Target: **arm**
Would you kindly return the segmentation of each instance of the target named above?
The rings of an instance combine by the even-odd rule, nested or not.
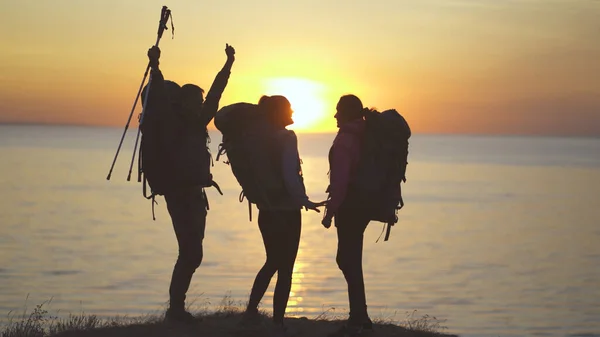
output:
[[[209,124],[214,117],[218,109],[220,99],[227,85],[233,63],[235,60],[235,51],[233,47],[229,45],[226,45],[226,49],[227,59],[223,67],[214,80],[208,93],[201,112],[201,116],[202,122],[205,126]]]
[[[334,141],[332,152],[332,159],[330,175],[330,198],[327,204],[326,213],[326,218],[331,219],[335,214],[343,202],[346,196],[350,179],[350,175],[352,162],[352,158],[351,147],[349,143],[352,140],[345,134],[339,133],[337,141]]]
[[[147,103],[144,107],[144,120],[149,119],[159,119],[166,113],[165,105],[168,100],[166,93],[164,78],[159,68],[160,48],[154,46],[148,50],[149,65],[151,70],[149,84],[144,89],[141,96],[142,104]],[[147,94],[149,99],[145,102]]]
[[[173,136],[177,134],[176,128],[173,122],[173,112],[171,106],[171,100],[168,95],[163,75],[159,68],[160,49],[154,45],[148,52],[149,64],[151,71],[151,75],[149,85],[147,86],[148,96],[147,106],[145,107],[144,118],[141,125],[142,131],[148,134],[153,133],[155,138],[160,139],[161,148],[165,149],[173,149],[176,140]],[[142,95],[142,101],[145,97],[145,91]]]
[[[312,205],[306,193],[304,183],[299,171],[300,165],[296,134],[290,131],[282,140],[283,149],[282,154],[282,170],[285,187],[295,204],[300,207],[306,206],[307,207]]]

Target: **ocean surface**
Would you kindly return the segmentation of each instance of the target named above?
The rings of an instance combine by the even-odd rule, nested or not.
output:
[[[370,316],[403,322],[408,314],[436,316],[448,332],[466,336],[600,336],[600,138],[503,137],[414,135],[410,143],[408,178],[404,191],[406,204],[388,242],[376,241],[384,225],[373,221],[366,231],[364,264]],[[134,174],[132,181],[126,181],[136,130],[129,130],[110,181],[106,177],[122,133],[122,128],[2,125],[0,133],[0,323],[7,321],[10,312],[20,312],[52,298],[49,308],[52,314],[87,313],[103,316],[136,315],[160,312],[166,305],[170,275],[177,253],[176,241],[162,196],[156,208],[157,221],[152,221],[151,203],[142,197],[142,189]],[[189,297],[198,308],[218,306],[224,296],[245,303],[254,277],[264,261],[264,250],[255,218],[249,223],[247,205],[238,201],[240,189],[227,165],[218,161],[212,170],[225,195],[221,196],[213,189],[208,190],[210,208],[206,232],[204,261],[194,277]],[[303,211],[303,230],[287,315],[314,317],[324,312],[343,315],[348,311],[345,281],[335,263],[336,233],[320,226],[321,214]],[[313,200],[324,200],[327,181],[327,153],[334,134],[298,135],[307,191]],[[274,279],[261,307],[270,310]],[[221,137],[214,131],[211,146],[214,154]]]

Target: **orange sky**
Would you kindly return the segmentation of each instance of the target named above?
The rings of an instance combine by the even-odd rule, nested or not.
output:
[[[160,45],[163,52],[161,64],[165,76],[182,84],[192,82],[208,89],[214,77],[225,61],[224,47],[227,42],[236,47],[236,62],[221,105],[242,101],[257,102],[260,95],[282,93],[292,97],[299,131],[334,131],[336,126],[332,118],[337,100],[341,94],[354,93],[367,105],[382,109],[395,108],[405,115],[415,132],[440,133],[508,133],[529,134],[600,135],[600,0],[418,0],[375,0],[352,3],[339,1],[315,0],[275,2],[264,0],[144,1],[23,0],[4,3],[0,16],[0,40],[4,46],[0,55],[0,122],[21,122],[106,125],[123,126],[126,120],[147,64],[146,51],[154,42],[161,5],[167,5],[174,12],[175,38],[167,30]]]

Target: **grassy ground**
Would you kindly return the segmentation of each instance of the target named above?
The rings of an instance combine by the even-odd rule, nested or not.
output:
[[[229,297],[225,297],[216,310],[202,309],[194,312],[198,322],[187,325],[167,323],[163,321],[163,314],[151,315],[139,317],[117,317],[109,319],[101,319],[94,315],[82,313],[60,318],[49,314],[46,308],[50,302],[41,303],[29,312],[25,311],[19,316],[9,313],[9,323],[0,331],[1,337],[44,337],[48,336],[73,337],[105,337],[112,336],[121,337],[132,336],[157,337],[161,336],[186,337],[250,337],[269,336],[271,326],[269,314],[261,312],[261,324],[251,327],[243,327],[240,323],[243,304],[232,301]],[[404,315],[400,320],[396,318],[396,313],[383,317],[373,317],[375,325],[373,332],[364,336],[383,337],[414,337],[455,336],[441,333],[445,328],[437,318],[426,315],[419,315],[414,311]],[[286,318],[286,323],[295,337],[320,337],[338,329],[346,315],[336,314],[335,309],[330,308],[314,319],[300,318]]]

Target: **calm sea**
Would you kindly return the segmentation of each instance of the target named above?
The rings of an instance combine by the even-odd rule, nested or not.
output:
[[[444,320],[449,332],[467,336],[600,336],[600,139],[567,138],[448,136],[415,135],[412,139],[405,196],[406,204],[388,242],[375,243],[383,226],[372,222],[365,235],[365,272],[369,309],[372,317],[404,320],[407,312],[417,311],[416,316],[428,314]],[[141,184],[126,179],[136,129],[129,131],[111,180],[105,180],[123,129],[115,128],[28,126],[0,126],[0,315],[5,322],[8,311],[31,307],[52,298],[50,310],[61,315],[83,311],[101,316],[134,315],[157,312],[166,304],[170,274],[177,254],[176,241],[162,197],[158,200],[156,221],[152,221],[150,202],[142,197]],[[209,189],[210,210],[206,232],[204,261],[193,281],[190,296],[198,306],[216,306],[228,293],[234,301],[246,301],[254,276],[263,263],[264,251],[256,221],[249,222],[246,204],[238,203],[239,188],[228,166],[216,162],[212,172],[226,194],[222,196]],[[336,234],[320,225],[321,214],[303,212],[303,230],[288,314],[313,317],[333,308],[342,315],[347,307],[345,282],[335,263]],[[327,180],[327,152],[334,135],[299,135],[300,149],[308,194],[315,200],[324,199]],[[221,135],[213,133],[211,146],[215,153]],[[270,310],[272,286],[262,305]]]

